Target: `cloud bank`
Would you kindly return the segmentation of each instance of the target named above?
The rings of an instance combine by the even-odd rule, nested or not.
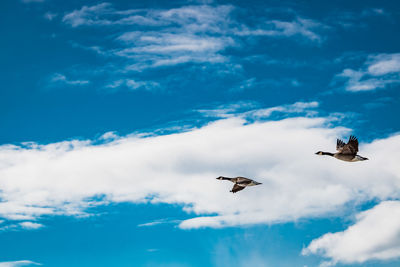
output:
[[[276,120],[266,120],[274,112],[291,112],[295,114],[316,106],[315,102],[295,104],[284,108],[261,110],[231,116],[188,131],[164,135],[138,134],[111,139],[103,145],[89,140],[75,140],[43,145],[29,142],[20,146],[4,145],[0,147],[0,218],[10,221],[39,221],[41,216],[58,215],[84,216],[88,207],[110,202],[161,203],[180,204],[186,212],[193,214],[193,218],[180,223],[180,228],[219,227],[291,221],[308,217],[328,216],[342,211],[348,204],[373,199],[385,199],[398,197],[400,185],[399,168],[400,134],[367,144],[361,143],[361,155],[368,156],[371,161],[352,164],[314,155],[317,150],[334,150],[335,138],[350,134],[349,130],[341,127],[333,127],[331,117],[310,117],[300,116]],[[236,195],[229,194],[231,184],[215,180],[218,175],[233,176],[247,176],[263,183],[263,186],[247,189]],[[37,228],[42,226],[33,222],[25,227]]]
[[[400,201],[384,201],[369,210],[362,212],[356,216],[356,223],[345,230],[341,232],[333,233],[328,233],[317,239],[312,241],[308,247],[303,250],[303,255],[314,254],[318,254],[326,258],[332,259],[323,263],[322,266],[330,266],[339,263],[347,264],[358,263],[363,263],[369,260],[386,260],[400,257]]]

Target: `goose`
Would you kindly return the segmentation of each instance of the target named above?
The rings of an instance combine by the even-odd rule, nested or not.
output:
[[[358,149],[358,141],[356,137],[354,136],[350,136],[348,143],[346,145],[342,140],[338,139],[337,140],[337,145],[336,150],[339,151],[335,153],[325,152],[319,151],[314,154],[321,155],[326,155],[331,156],[337,159],[345,161],[352,162],[368,160],[368,158],[363,157],[359,155],[357,155]]]
[[[230,177],[219,176],[219,177],[215,179],[222,180],[228,180],[234,183],[234,185],[231,191],[229,192],[235,193],[243,189],[248,186],[253,186],[263,184],[248,178],[242,177],[228,178]]]

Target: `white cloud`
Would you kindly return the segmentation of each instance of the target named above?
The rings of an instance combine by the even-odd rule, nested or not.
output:
[[[98,145],[96,141],[81,141],[75,140],[43,145],[33,143],[22,146],[5,145],[0,147],[0,218],[10,220],[37,220],[44,215],[60,215],[83,216],[87,208],[107,202],[164,203],[179,204],[195,218],[181,222],[180,228],[217,227],[291,221],[303,218],[333,215],[355,200],[359,203],[365,200],[398,197],[400,190],[400,167],[397,161],[400,149],[400,134],[367,144],[361,143],[360,147],[361,155],[369,157],[370,161],[350,164],[330,158],[319,157],[313,154],[319,150],[334,150],[336,137],[349,136],[349,130],[332,126],[329,117],[303,117],[300,112],[317,107],[318,103],[301,103],[273,109],[278,112],[298,112],[298,117],[284,119],[266,120],[269,112],[258,112],[264,116],[253,116],[249,112],[216,121],[202,127],[167,135],[139,134],[123,137]],[[220,175],[232,176],[241,175],[250,177],[262,182],[262,186],[247,189],[236,195],[229,193],[231,185],[214,179]],[[101,202],[97,202],[98,196],[102,196]]]
[[[356,218],[356,223],[345,230],[341,232],[326,234],[319,238],[312,241],[307,248],[303,249],[303,255],[317,254],[330,259],[322,264],[324,266],[330,266],[339,263],[347,264],[358,263],[363,263],[370,260],[386,260],[400,258],[400,201],[385,201],[377,205],[371,209],[358,214]]]
[[[400,71],[400,53],[396,53],[398,54],[381,54],[371,57],[368,68],[368,73],[374,76],[380,76],[391,73],[399,73]]]
[[[0,227],[0,231],[5,231],[14,230],[14,231],[23,229],[27,230],[38,229],[44,227],[44,225],[38,223],[34,223],[29,221],[22,221],[24,222],[15,223],[4,225]],[[12,216],[8,219],[15,220],[20,220],[29,219],[33,219],[33,217],[31,216],[20,216],[16,215],[18,216]]]
[[[127,10],[119,11],[114,9],[110,3],[102,3],[90,7],[84,6],[79,10],[75,10],[65,15],[63,21],[73,27],[83,26],[108,25],[129,25],[133,24],[151,26],[157,26],[170,25],[175,23],[179,25],[184,25],[193,32],[206,31],[214,30],[215,31],[220,31],[220,28],[215,24],[223,23],[226,17],[231,11],[233,7],[228,5],[223,5],[214,7],[206,5],[185,6],[178,8],[173,8],[168,10],[154,9],[145,9]]]
[[[292,113],[301,113],[306,112],[307,116],[315,115],[317,114],[315,110],[312,109],[319,107],[319,103],[315,101],[312,102],[297,102],[293,104],[289,105],[285,105],[269,108],[252,111],[247,112],[246,114],[250,115],[257,118],[263,117],[267,117],[271,116],[271,114],[275,112]]]
[[[159,225],[164,224],[176,224],[181,222],[181,220],[177,220],[163,219],[159,219],[161,220],[152,221],[147,223],[143,223],[136,226],[141,227],[147,227]]]
[[[298,35],[302,36],[312,41],[316,41],[318,42],[322,40],[320,35],[315,32],[316,29],[327,28],[327,26],[314,20],[298,17],[291,21],[273,20],[265,22],[264,27],[256,29],[250,29],[246,27],[236,31],[236,34],[244,36],[248,35],[259,36],[280,36],[289,37],[293,36]]]
[[[110,140],[114,140],[118,138],[119,138],[119,136],[116,132],[112,131],[108,132],[107,132],[101,135],[99,139],[102,140],[106,140],[104,141]]]
[[[122,79],[114,81],[106,86],[106,88],[116,89],[121,87],[123,86],[131,90],[145,89],[146,90],[152,90],[160,88],[160,84],[156,82],[150,81],[136,81],[132,79]]]
[[[27,221],[19,223],[20,226],[25,229],[38,229],[42,227],[43,227],[43,225],[38,223],[28,222],[30,221]]]
[[[93,50],[104,56],[116,56],[121,57],[127,61],[125,70],[132,71],[141,71],[148,68],[171,66],[188,63],[205,64],[225,63],[230,60],[224,53],[227,48],[240,47],[243,38],[250,36],[290,37],[299,36],[312,41],[320,41],[322,37],[314,31],[327,27],[322,24],[313,20],[297,17],[291,21],[275,20],[264,21],[253,27],[246,26],[243,22],[239,21],[235,12],[239,9],[231,5],[191,5],[168,9],[139,9],[117,10],[109,3],[102,3],[92,6],[84,6],[67,14],[63,18],[63,22],[73,27],[93,26],[114,26],[114,33],[112,37],[117,45],[113,45],[112,48],[101,48],[97,45],[89,46],[97,48]],[[135,31],[126,31],[125,25],[135,25]]]
[[[226,5],[213,7],[208,5],[188,6],[164,10],[160,9],[116,10],[107,2],[90,7],[85,6],[64,16],[63,21],[73,27],[84,26],[129,25],[133,24],[147,27],[143,29],[139,28],[134,32],[124,32],[116,28],[118,48],[106,49],[97,48],[101,55],[124,57],[128,62],[126,70],[142,70],[148,68],[177,65],[190,62],[195,63],[219,63],[227,61],[221,53],[225,48],[234,44],[233,40],[225,34],[229,20],[229,14],[234,7]]]
[[[142,69],[152,67],[170,66],[189,62],[202,63],[218,63],[226,61],[225,57],[219,54],[220,52],[233,43],[233,39],[222,37],[215,37],[201,36],[185,33],[165,33],[153,32],[143,33],[139,36],[135,33],[128,32],[121,35],[118,39],[126,43],[128,47],[115,51],[115,55],[128,58],[135,60],[135,64],[130,64],[126,69]]]
[[[59,73],[54,73],[50,79],[50,82],[53,83],[60,83],[70,85],[86,85],[90,83],[88,80],[73,80],[69,79],[64,75]]]
[[[72,12],[67,14],[63,17],[63,21],[68,24],[69,24],[73,27],[84,25],[95,25],[110,24],[109,20],[102,19],[98,19],[98,16],[111,13],[114,11],[111,8],[109,3],[103,3],[92,6],[88,7],[89,6],[83,6],[80,10],[76,10]]]
[[[27,260],[23,260],[19,261],[16,261],[0,262],[0,267],[17,267],[21,266],[36,265],[42,265],[42,264]]]
[[[345,84],[345,90],[355,92],[364,91],[368,91],[385,88],[389,85],[394,84],[400,83],[400,54],[379,54],[369,56],[367,60],[364,64],[361,69],[357,70],[349,69],[345,69],[336,77],[348,79]]]

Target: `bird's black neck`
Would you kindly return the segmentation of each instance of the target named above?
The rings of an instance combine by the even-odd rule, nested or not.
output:
[[[322,155],[334,156],[334,154],[329,152],[322,152]]]

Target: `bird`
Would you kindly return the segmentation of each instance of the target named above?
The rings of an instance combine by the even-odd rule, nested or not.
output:
[[[222,180],[228,180],[234,183],[234,185],[231,191],[229,192],[235,193],[242,190],[246,187],[249,186],[253,186],[263,184],[248,178],[242,177],[228,178],[230,177],[219,176],[219,177],[215,179]]]
[[[354,136],[350,136],[349,140],[346,145],[343,140],[337,139],[337,143],[336,150],[339,152],[334,153],[318,151],[314,154],[321,155],[328,155],[340,160],[349,162],[364,161],[369,159],[365,157],[363,157],[357,154],[358,150],[358,141],[356,137]]]

